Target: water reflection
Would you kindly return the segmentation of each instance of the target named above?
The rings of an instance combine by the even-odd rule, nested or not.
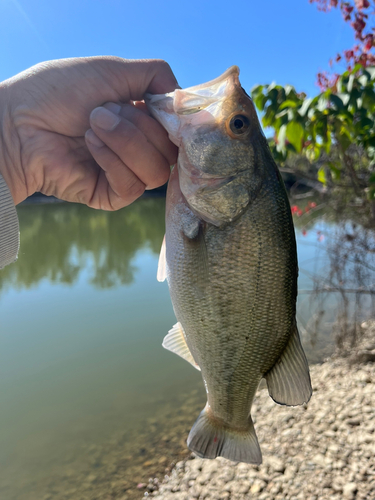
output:
[[[143,199],[116,213],[99,212],[79,205],[28,205],[19,207],[21,249],[18,261],[0,272],[0,345],[0,498],[6,500],[74,499],[81,500],[104,498],[111,492],[111,498],[123,498],[125,488],[129,498],[140,498],[136,484],[177,459],[181,452],[185,453],[186,415],[190,427],[204,403],[195,396],[189,408],[181,409],[198,385],[200,374],[161,347],[162,338],[175,321],[167,286],[156,281],[157,260],[164,231],[164,199]],[[142,463],[156,459],[145,471]],[[181,412],[185,419],[176,425]],[[168,431],[173,421],[173,435]],[[161,467],[159,460],[163,455],[164,461]]]
[[[199,373],[181,359],[162,349],[162,338],[175,321],[166,283],[160,284],[155,280],[158,255],[164,231],[165,199],[143,199],[116,213],[99,212],[79,205],[29,205],[20,207],[21,252],[17,263],[6,268],[0,273],[1,302],[0,359],[0,499],[27,500],[53,499],[92,500],[99,498],[123,498],[140,498],[135,482],[145,480],[186,451],[185,438],[204,402],[205,396]],[[312,232],[303,237],[297,229],[297,238],[312,245],[299,247],[300,269],[323,272],[325,250]],[[299,304],[302,325],[311,315],[310,302],[302,294]],[[300,274],[300,289],[311,289],[313,285],[310,275]],[[321,360],[316,347],[305,344],[309,359]]]
[[[60,204],[52,205],[25,205],[18,208],[21,236],[21,250],[17,264],[6,268],[0,274],[0,291],[10,287],[17,288],[29,288],[45,279],[55,283],[73,284],[78,278],[81,269],[90,262],[90,283],[99,288],[109,288],[123,284],[130,284],[134,279],[134,268],[131,263],[137,251],[142,248],[150,248],[154,253],[159,253],[164,230],[164,199],[145,199],[115,213],[95,211],[84,206]]]

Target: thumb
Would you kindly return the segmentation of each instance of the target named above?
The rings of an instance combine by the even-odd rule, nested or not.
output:
[[[95,69],[100,71],[103,77],[112,87],[114,91],[118,93],[119,99],[126,101],[131,100],[136,101],[143,100],[144,94],[148,92],[155,94],[171,92],[178,87],[177,81],[168,63],[163,60],[156,59],[144,60],[128,60],[116,57],[94,57],[88,58],[88,62],[95,65]]]

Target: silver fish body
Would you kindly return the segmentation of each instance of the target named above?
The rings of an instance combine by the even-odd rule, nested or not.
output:
[[[173,305],[178,322],[165,338],[163,345],[186,359],[201,371],[207,394],[207,404],[189,434],[188,447],[200,456],[210,458],[222,456],[238,462],[261,463],[261,454],[250,413],[252,402],[261,378],[266,378],[270,395],[278,403],[292,405],[306,403],[312,394],[307,362],[302,349],[295,320],[298,270],[295,237],[289,204],[283,183],[260,127],[253,104],[239,84],[238,69],[234,67],[212,82],[164,96],[149,96],[148,106],[169,132],[172,139],[180,146],[178,164],[172,171],[167,196],[165,246],[162,250],[159,273],[159,279],[167,278]]]

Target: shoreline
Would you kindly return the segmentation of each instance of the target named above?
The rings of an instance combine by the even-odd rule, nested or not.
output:
[[[54,196],[47,196],[40,192],[36,192],[21,202],[20,205],[40,204],[63,203],[71,203],[64,200],[59,199]],[[144,191],[140,198],[165,197],[167,188],[167,183],[163,185],[163,186],[149,190]]]
[[[280,406],[273,402],[266,389],[257,392],[252,411],[254,423],[263,455],[263,463],[259,466],[231,462],[225,459],[208,460],[197,458],[192,454],[185,460],[178,462],[170,474],[159,484],[158,478],[150,478],[148,485],[144,485],[144,495],[159,500],[191,500],[195,499],[240,500],[250,499],[265,500],[334,500],[375,499],[375,364],[357,362],[375,357],[375,322],[368,322],[366,326],[366,337],[354,351],[346,350],[345,358],[338,354],[322,363],[310,367],[313,389],[313,396],[309,403],[300,407]]]

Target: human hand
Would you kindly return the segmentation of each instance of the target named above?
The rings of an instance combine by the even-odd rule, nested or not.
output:
[[[167,181],[171,165],[176,161],[177,149],[169,140],[166,131],[148,113],[142,100],[145,93],[163,93],[173,91],[177,85],[175,78],[167,63],[158,60],[130,61],[114,57],[92,57],[50,61],[39,64],[0,84],[0,171],[10,189],[15,205],[37,191],[69,201],[84,203],[91,207],[109,210],[116,210],[129,204],[141,195],[144,190],[160,186]]]

